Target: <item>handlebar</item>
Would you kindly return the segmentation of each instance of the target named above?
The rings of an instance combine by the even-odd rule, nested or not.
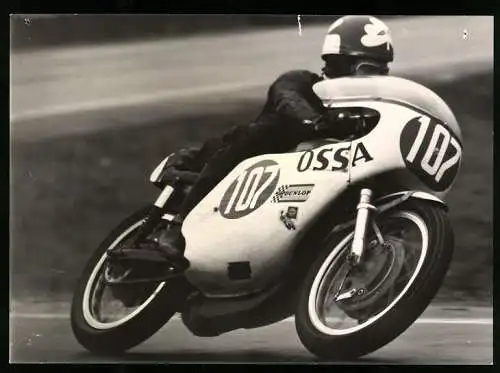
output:
[[[168,178],[171,179],[177,179],[178,181],[182,181],[190,183],[192,183],[196,182],[199,176],[199,173],[188,171],[182,171],[175,169],[170,169],[168,173]]]

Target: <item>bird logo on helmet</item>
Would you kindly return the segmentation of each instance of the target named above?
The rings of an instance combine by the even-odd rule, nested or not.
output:
[[[394,54],[390,31],[387,25],[376,17],[368,16],[344,16],[332,23],[325,38],[322,51],[322,59],[329,55],[346,55],[355,56],[377,60],[383,62],[393,62]]]

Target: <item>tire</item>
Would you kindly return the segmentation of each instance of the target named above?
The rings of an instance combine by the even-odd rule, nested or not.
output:
[[[338,335],[331,335],[319,330],[312,322],[309,310],[309,296],[316,276],[325,261],[332,252],[331,246],[323,250],[309,271],[302,285],[296,311],[295,323],[298,336],[305,347],[313,354],[323,359],[340,361],[351,360],[368,354],[386,345],[407,330],[424,311],[435,296],[440,287],[451,262],[454,246],[454,235],[445,211],[439,206],[431,202],[419,200],[411,200],[398,207],[397,211],[405,211],[419,216],[425,224],[428,232],[428,246],[427,253],[419,272],[410,286],[398,302],[377,320],[363,328],[350,334]]]
[[[85,316],[84,305],[86,288],[94,270],[112,243],[131,227],[143,220],[151,207],[145,207],[130,216],[118,225],[100,245],[89,260],[78,283],[73,297],[71,309],[71,324],[73,333],[77,341],[84,347],[92,353],[108,355],[114,355],[122,353],[146,340],[159,330],[178,310],[182,302],[188,294],[188,285],[183,277],[160,284],[156,294],[152,299],[142,310],[125,322],[114,327],[103,329],[91,324]]]

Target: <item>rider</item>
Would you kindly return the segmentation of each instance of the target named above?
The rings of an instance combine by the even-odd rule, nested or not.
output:
[[[345,16],[332,23],[324,40],[321,56],[324,62],[321,76],[305,70],[292,70],[281,75],[269,88],[266,103],[260,115],[250,124],[235,126],[220,138],[215,138],[206,142],[196,156],[189,156],[192,152],[188,149],[183,149],[169,159],[167,166],[185,170],[201,171],[198,180],[193,186],[180,207],[177,218],[155,243],[146,245],[143,249],[150,250],[168,263],[183,257],[185,243],[181,230],[181,223],[192,208],[240,162],[250,157],[272,152],[287,151],[306,139],[318,137],[327,130],[331,137],[344,138],[353,133],[352,124],[333,118],[331,113],[324,108],[321,101],[312,90],[314,84],[324,79],[361,75],[385,75],[389,73],[388,63],[393,62],[393,47],[389,29],[381,20],[370,16]]]

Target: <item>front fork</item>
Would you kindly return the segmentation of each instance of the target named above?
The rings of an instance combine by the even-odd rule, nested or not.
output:
[[[384,244],[384,240],[378,227],[371,218],[370,214],[378,209],[375,206],[371,204],[371,198],[373,193],[371,189],[365,188],[361,190],[359,202],[357,206],[357,215],[356,219],[353,239],[348,259],[351,265],[356,266],[361,262],[365,248],[366,234],[369,222],[371,221],[374,230],[377,236],[378,241],[382,244]]]
[[[344,275],[341,284],[333,297],[334,301],[338,301],[350,298],[356,295],[362,295],[365,290],[353,288],[342,293],[344,283],[351,272],[361,263],[366,243],[366,234],[368,226],[370,222],[380,244],[385,245],[384,239],[378,227],[370,215],[378,209],[371,203],[371,198],[373,193],[371,189],[363,188],[360,193],[360,198],[357,207],[357,213],[352,244],[347,258],[349,267]]]
[[[187,185],[192,185],[197,182],[199,175],[197,172],[173,170],[170,170],[170,175],[173,176],[173,181],[165,186],[160,194],[154,203],[149,215],[144,223],[139,229],[139,233],[135,239],[135,243],[138,243],[147,238],[147,237],[155,228],[161,220],[165,220],[171,222],[178,218],[174,215],[165,213],[165,207],[167,203],[172,197],[173,194],[179,192],[181,196],[185,196],[186,190],[184,187]]]
[[[158,197],[153,206],[146,220],[140,228],[139,232],[135,239],[135,242],[138,243],[142,241],[149,235],[162,219],[172,221],[174,218],[174,216],[169,214],[165,214],[164,209],[165,205],[171,197],[175,190],[173,186],[167,184]]]

